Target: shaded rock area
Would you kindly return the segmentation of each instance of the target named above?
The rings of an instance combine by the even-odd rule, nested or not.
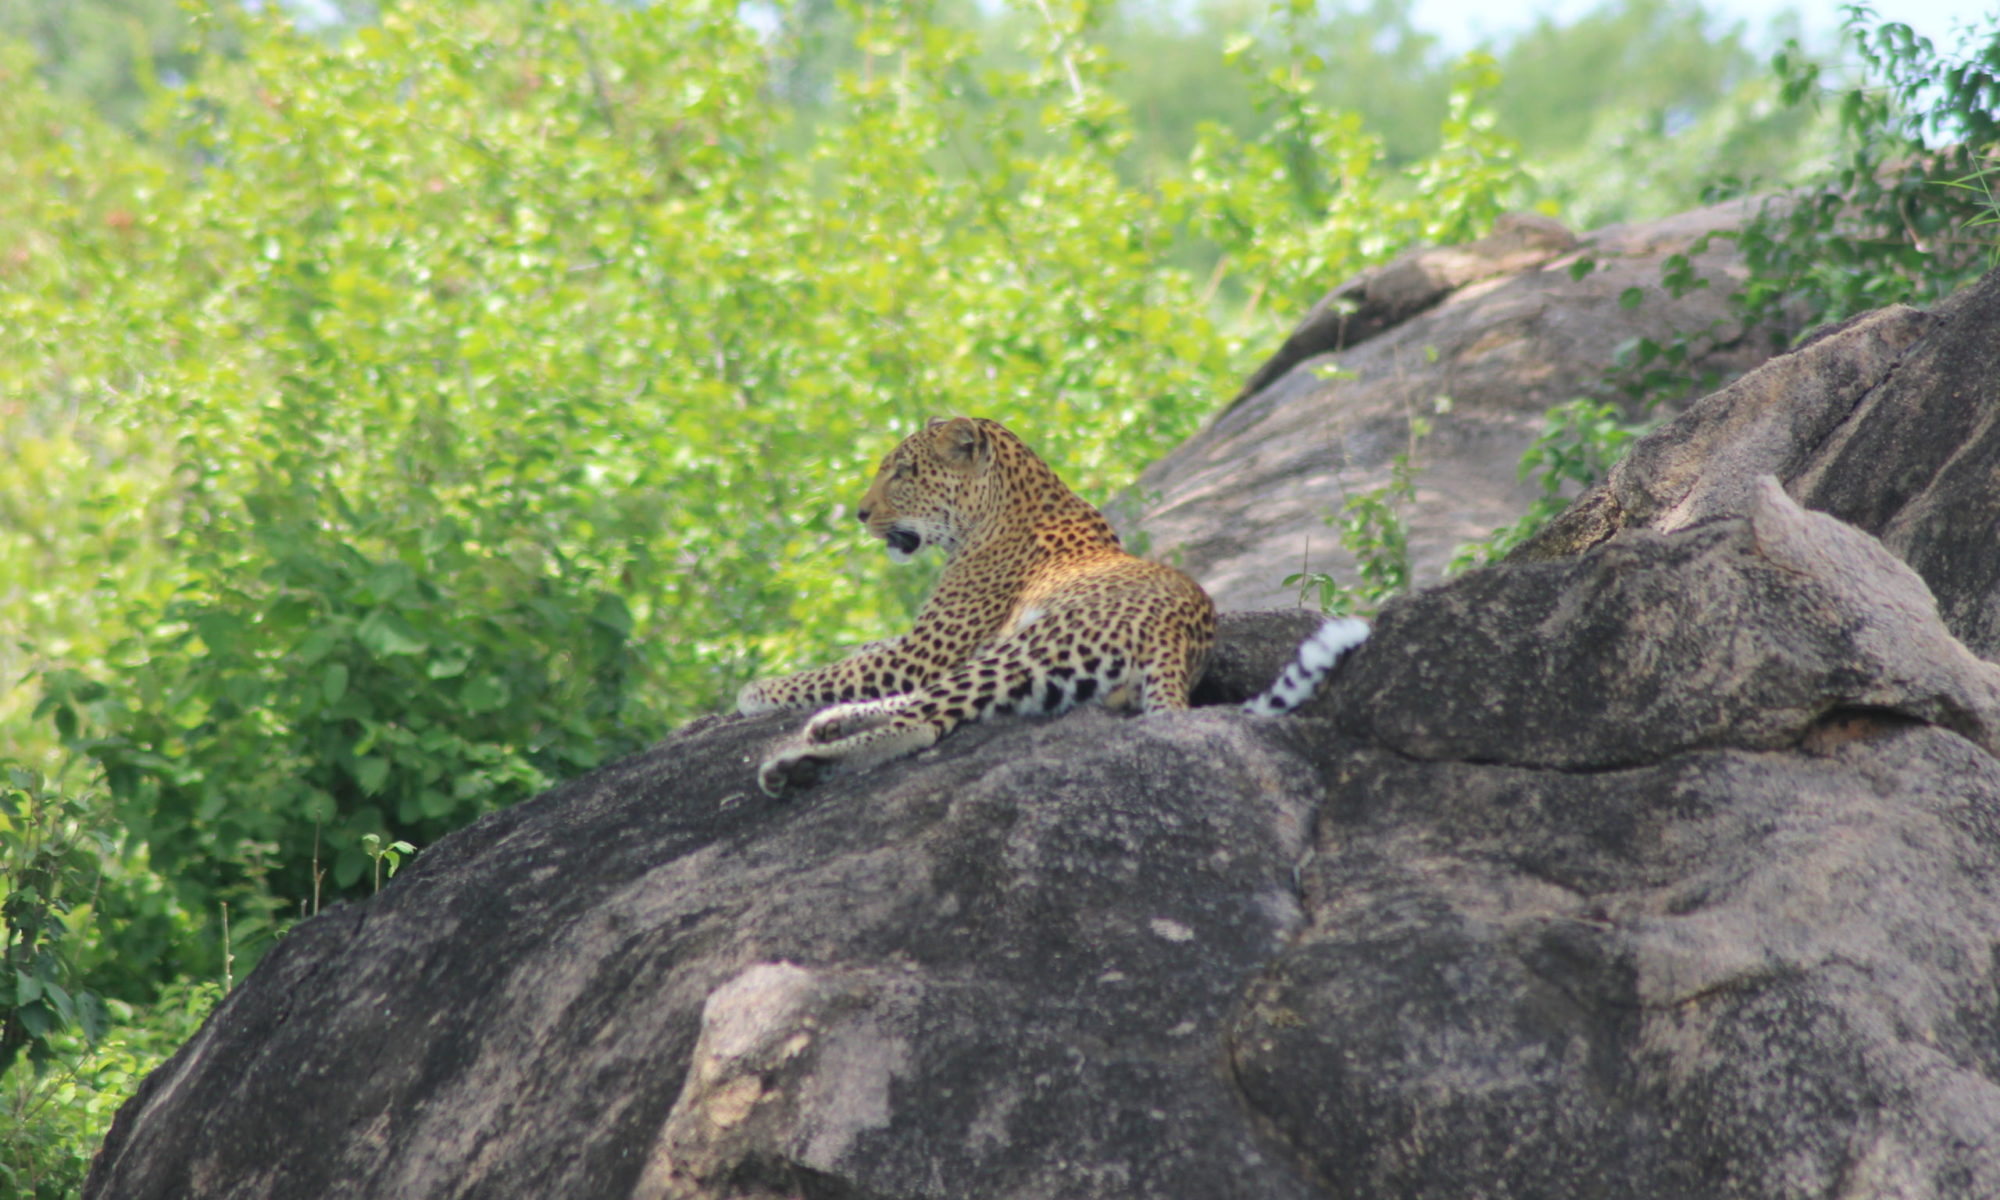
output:
[[[1417,497],[1405,513],[1414,578],[1436,582],[1456,550],[1516,518],[1536,496],[1516,472],[1550,405],[1602,392],[1619,347],[1643,336],[1665,345],[1684,334],[1695,349],[1686,369],[1731,378],[1769,357],[1769,336],[1745,336],[1727,299],[1746,272],[1726,236],[1754,211],[1754,201],[1740,201],[1637,226],[1612,226],[1577,238],[1543,217],[1504,217],[1491,236],[1469,246],[1417,250],[1335,289],[1309,314],[1231,406],[1195,436],[1146,471],[1113,517],[1155,556],[1166,556],[1201,581],[1224,609],[1289,605],[1297,599],[1280,581],[1305,568],[1354,582],[1354,562],[1327,521],[1348,498],[1387,484],[1393,457],[1409,451],[1412,418],[1430,420],[1433,430],[1415,449]],[[1693,273],[1713,283],[1675,297],[1661,287],[1661,266],[1675,254],[1690,254]],[[1634,287],[1645,293],[1643,303],[1627,309],[1620,297]]]
[[[2000,1194],[2000,682],[1991,636],[2000,494],[1988,449],[2000,396],[2000,283],[1994,277],[1929,314],[1891,312],[1835,332],[1687,412],[1532,552],[1394,602],[1330,688],[1295,715],[1261,719],[1221,706],[1125,719],[1100,710],[967,727],[920,755],[777,802],[756,790],[753,764],[804,715],[717,718],[429,847],[373,900],[301,923],[121,1111],[85,1189],[90,1197],[639,1197],[839,1200],[1392,1197],[1981,1200]],[[1228,706],[1269,679],[1312,616],[1232,613],[1204,702]]]

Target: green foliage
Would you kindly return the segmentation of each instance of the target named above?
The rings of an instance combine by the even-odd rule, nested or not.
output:
[[[0,759],[0,924],[6,938],[0,961],[0,1076],[24,1053],[37,1073],[54,1060],[53,1041],[72,1026],[93,1038],[103,1031],[106,1016],[99,996],[79,985],[72,925],[79,907],[87,907],[98,879],[98,855],[106,848],[91,823],[91,812],[82,802],[51,786],[38,770]]]
[[[1563,511],[1579,491],[1601,481],[1634,440],[1651,430],[1653,420],[1630,421],[1618,404],[1583,396],[1551,407],[1544,416],[1543,430],[1523,455],[1518,467],[1519,479],[1536,481],[1539,493],[1521,517],[1479,542],[1460,547],[1446,569],[1454,574],[1502,557]]]
[[[361,840],[363,849],[374,866],[373,890],[380,891],[386,861],[388,875],[392,879],[404,856],[415,852],[415,847],[406,841],[394,841],[384,845],[381,836],[367,833]]]
[[[1302,312],[1321,296],[1328,284],[1415,242],[1451,244],[1482,235],[1518,191],[1524,180],[1513,141],[1499,133],[1484,100],[1499,79],[1491,58],[1470,54],[1454,71],[1438,151],[1394,174],[1376,169],[1384,150],[1355,114],[1328,109],[1316,99],[1314,81],[1326,65],[1305,35],[1308,0],[1296,0],[1283,10],[1277,47],[1271,48],[1244,34],[1231,42],[1225,54],[1247,74],[1257,110],[1267,122],[1257,137],[1244,139],[1216,123],[1201,126],[1187,178],[1163,184],[1179,215],[1222,254],[1209,290],[1234,271],[1252,283],[1245,315],[1267,302],[1282,314]]]
[[[1266,53],[1283,54],[1280,37],[1314,54],[1324,65],[1307,79],[1312,101],[1325,109],[1358,114],[1362,125],[1380,137],[1387,162],[1406,165],[1435,149],[1449,86],[1449,71],[1441,64],[1437,39],[1414,28],[1409,0],[1372,0],[1364,4],[1327,3],[1271,21],[1271,5],[1260,0],[1210,0],[1188,7],[1123,3],[1108,18],[1104,38],[1111,55],[1132,68],[1111,81],[1110,87],[1133,112],[1135,156],[1145,168],[1173,172],[1194,150],[1201,125],[1216,124],[1240,138],[1253,138],[1264,124],[1242,76],[1216,50],[1247,37],[1262,43]]]
[[[2000,241],[1980,231],[1999,222],[1990,182],[2000,164],[2000,20],[1984,33],[1968,31],[1958,52],[1944,53],[1900,23],[1876,24],[1871,9],[1850,5],[1845,37],[1862,62],[1854,81],[1822,94],[1823,68],[1792,44],[1773,61],[1785,101],[1796,110],[1827,104],[1838,113],[1836,163],[1804,187],[1774,197],[1737,237],[1750,271],[1736,298],[1746,327],[1780,341],[1787,333],[1892,303],[1934,303],[1963,286],[2000,257]],[[1461,570],[1504,554],[1560,512],[1577,491],[1601,479],[1633,439],[1648,430],[1659,407],[1706,393],[1719,382],[1711,372],[1691,377],[1687,367],[1713,330],[1691,330],[1662,342],[1642,338],[1623,348],[1605,380],[1624,403],[1581,397],[1548,410],[1543,433],[1523,456],[1520,476],[1539,480],[1541,493],[1521,519],[1455,554],[1450,570]],[[1711,283],[1694,275],[1687,253],[1663,262],[1661,286],[1676,296]],[[1644,291],[1633,287],[1619,298],[1626,308],[1644,302]]]
[[[1750,34],[1696,0],[1610,0],[1570,21],[1540,20],[1521,34],[1486,47],[1500,77],[1483,101],[1520,149],[1529,176],[1513,203],[1547,208],[1577,228],[1664,215],[1694,207],[1714,177],[1785,182],[1827,149],[1825,123],[1784,105]],[[1300,78],[1305,99],[1324,111],[1350,114],[1377,139],[1385,161],[1402,167],[1438,153],[1454,67],[1441,53],[1438,40],[1415,27],[1410,0],[1323,4],[1307,12],[1266,17],[1268,5],[1240,0],[1207,0],[1188,6],[1121,4],[1108,19],[1105,38],[1115,56],[1135,67],[1107,84],[1134,113],[1133,159],[1141,170],[1173,174],[1214,126],[1240,141],[1255,140],[1268,126],[1267,114],[1214,50],[1226,46],[1239,62],[1247,46],[1259,63],[1286,62],[1307,53],[1318,66]]]
[[[1975,182],[1989,176],[2000,153],[2000,20],[1988,17],[1984,30],[1967,30],[1958,49],[1944,52],[1900,22],[1880,23],[1866,4],[1847,7],[1846,43],[1860,59],[1858,75],[1849,82],[1825,88],[1828,72],[1791,44],[1773,60],[1789,104],[1832,111],[1839,126],[1840,149],[1831,168],[1798,194],[1774,202],[1739,241],[1753,273],[1743,295],[1751,320],[1766,320],[1788,307],[1803,312],[1809,322],[1830,321],[1894,302],[1933,303],[1956,290],[1982,271],[1994,239],[1979,232],[1993,208]]]
[[[1976,207],[1976,214],[1964,224],[1967,231],[2000,224],[2000,196],[1996,196],[1993,180],[2000,177],[2000,162],[1993,163],[1960,179],[1946,181],[1946,186],[1962,189],[1968,193]],[[2000,267],[2000,238],[1992,238],[1986,246],[1986,260],[1989,267]]]
[[[390,822],[427,841],[496,804],[517,800],[637,744],[620,726],[631,617],[616,595],[470,547],[468,529],[442,515],[429,525],[349,506],[330,483],[310,494],[249,494],[241,518],[209,526],[183,560],[196,581],[165,605],[154,628],[108,651],[124,667],[119,687],[60,670],[48,674],[43,706],[72,743],[101,766],[131,835],[149,845],[154,865],[208,893],[233,898],[270,866],[270,847],[309,850],[315,826],[335,850],[330,873],[337,888],[354,886],[369,866],[358,839]]]
[[[1594,114],[1588,134],[1578,143],[1537,153],[1524,142],[1524,152],[1533,156],[1534,192],[1575,229],[1592,229],[1611,223],[1657,219],[1750,190],[1773,190],[1797,182],[1833,150],[1835,134],[1832,122],[1807,110],[1782,103],[1779,83],[1767,75],[1743,80],[1707,103],[1683,108],[1613,104],[1583,110]]]
[[[1588,229],[1612,222],[1654,219],[1701,204],[1704,190],[1727,177],[1735,188],[1781,186],[1827,149],[1823,122],[1785,105],[1743,26],[1728,27],[1719,13],[1691,0],[1618,0],[1561,25],[1545,17],[1498,56],[1503,80],[1493,99],[1494,108],[1531,159],[1536,194],[1575,228]]]
[[[41,72],[53,91],[70,103],[86,102],[111,119],[130,125],[137,121],[159,76],[175,76],[192,65],[182,49],[188,26],[188,9],[178,0],[15,0],[0,7],[0,41],[20,40],[34,47]]]
[[[1502,61],[1505,79],[1495,100],[1509,115],[1522,114],[1517,133],[1534,150],[1565,151],[1587,142],[1603,125],[1607,113],[1619,113],[1619,119],[1640,119],[1658,136],[1761,72],[1741,27],[1710,34],[1719,17],[1701,4],[1670,0],[1627,0],[1603,5],[1573,21],[1558,23],[1545,15],[1509,46]]]
[[[90,1044],[72,1033],[52,1038],[59,1067],[39,1072],[22,1063],[0,1076],[0,1194],[27,1200],[65,1200],[78,1194],[92,1158],[120,1106],[135,1092],[140,1082],[195,1033],[221,994],[214,983],[169,985],[155,1003],[141,1009],[117,1000],[107,1002],[110,1031]]]

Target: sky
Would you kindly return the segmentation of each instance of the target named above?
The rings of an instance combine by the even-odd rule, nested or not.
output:
[[[1466,49],[1487,35],[1500,36],[1526,27],[1544,14],[1564,24],[1599,7],[1603,0],[1529,0],[1511,5],[1490,0],[1414,0],[1412,7],[1415,25],[1440,36],[1448,50]],[[1704,5],[1726,24],[1743,21],[1755,40],[1766,33],[1773,21],[1788,10],[1796,13],[1809,43],[1829,44],[1844,16],[1842,5],[1831,0],[1704,0]],[[1942,47],[1952,44],[1953,23],[1965,24],[2000,11],[2000,0],[1877,0],[1872,6],[1880,18],[1897,20],[1907,24]]]

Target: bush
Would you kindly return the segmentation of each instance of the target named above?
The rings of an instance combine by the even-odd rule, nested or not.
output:
[[[117,1112],[142,1081],[196,1031],[221,994],[214,982],[170,985],[154,1004],[142,1009],[117,1001],[109,1001],[111,1032],[90,1045],[74,1034],[57,1038],[58,1067],[39,1071],[22,1064],[0,1075],[0,1194],[27,1200],[64,1200],[79,1193],[92,1158]]]
[[[37,770],[0,759],[0,928],[5,938],[0,959],[0,1075],[24,1055],[36,1072],[54,1060],[53,1042],[72,1025],[94,1039],[104,1028],[104,1009],[97,995],[81,986],[72,923],[88,905],[97,884],[99,855],[105,848],[86,805],[50,785]]]
[[[1790,307],[1811,322],[1836,320],[1890,303],[1934,304],[1972,280],[1992,262],[1994,201],[1988,183],[2000,169],[2000,18],[1963,31],[1959,47],[1942,51],[1901,22],[1879,23],[1871,7],[1850,4],[1844,39],[1860,61],[1856,77],[1826,88],[1827,72],[1792,44],[1773,59],[1788,104],[1831,108],[1837,115],[1841,146],[1826,170],[1801,191],[1769,206],[1741,240],[1752,270],[1743,296],[1754,320]]]

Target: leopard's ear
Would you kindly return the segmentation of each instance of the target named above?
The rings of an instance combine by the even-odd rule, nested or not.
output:
[[[934,420],[928,427],[934,437],[934,444],[946,463],[961,469],[970,469],[990,462],[993,456],[990,437],[979,421],[971,418],[958,417],[947,420]]]

